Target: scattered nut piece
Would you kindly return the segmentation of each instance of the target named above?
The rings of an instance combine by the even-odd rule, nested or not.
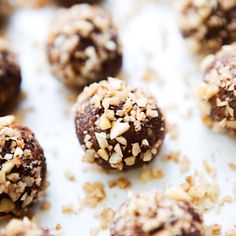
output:
[[[73,173],[70,171],[66,171],[65,173],[65,177],[70,181],[75,181],[76,179],[76,178],[74,174],[75,173]]]
[[[209,227],[209,228],[212,235],[219,235],[221,233],[221,229],[222,229],[221,225],[217,224],[215,224]]]
[[[84,200],[82,200],[81,204],[91,208],[95,208],[105,199],[106,195],[104,188],[104,185],[100,182],[95,182],[93,183],[86,183],[83,185],[83,189],[86,194],[86,196]]]
[[[69,204],[70,205],[63,205],[62,208],[62,212],[65,214],[71,214],[75,213],[75,207],[73,205]]]
[[[126,189],[131,187],[131,182],[127,179],[123,177],[121,177],[115,180],[110,180],[108,183],[109,188],[112,188],[117,187],[121,189]]]
[[[140,179],[141,183],[145,184],[151,181],[156,180],[162,179],[164,177],[164,173],[161,169],[157,168],[149,169],[151,168],[144,167],[140,175]]]
[[[179,132],[178,126],[174,124],[168,124],[167,129],[167,130],[169,134],[171,139],[176,140],[178,138]]]
[[[210,166],[206,160],[203,160],[203,165],[205,169],[205,171],[209,174],[211,174],[213,172],[213,168]]]
[[[163,159],[165,161],[173,161],[177,163],[179,163],[180,157],[180,151],[178,150],[176,151],[172,151],[165,155]]]
[[[168,188],[165,190],[165,195],[174,200],[179,201],[191,201],[191,196],[186,193],[181,187],[177,186],[173,186]]]
[[[227,164],[229,165],[229,166],[231,170],[236,171],[236,163],[231,162]]]
[[[115,213],[111,208],[106,208],[102,210],[98,215],[100,222],[100,226],[102,230],[104,230],[108,229],[108,228],[110,225],[114,217]]]
[[[186,156],[185,156],[181,159],[180,164],[180,169],[182,173],[184,173],[188,172],[190,168],[190,163],[191,165],[189,158]]]
[[[41,206],[41,210],[46,211],[48,211],[51,207],[51,203],[47,201],[46,201],[42,203]]]

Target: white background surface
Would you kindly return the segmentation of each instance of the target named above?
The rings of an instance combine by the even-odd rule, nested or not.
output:
[[[115,211],[130,193],[144,192],[156,188],[160,190],[168,186],[183,183],[185,177],[194,173],[197,168],[204,173],[202,162],[206,158],[209,164],[218,170],[215,179],[220,186],[222,196],[231,195],[236,181],[236,174],[228,166],[228,162],[235,162],[236,144],[234,140],[221,134],[216,134],[209,130],[203,125],[199,116],[199,110],[195,93],[195,87],[202,80],[198,65],[199,61],[193,57],[187,49],[185,43],[179,34],[172,2],[176,1],[126,0],[106,0],[103,6],[111,11],[118,25],[122,42],[124,46],[124,63],[122,71],[124,79],[132,85],[145,88],[156,96],[158,103],[165,112],[167,120],[171,123],[177,125],[180,131],[178,140],[173,140],[167,135],[162,152],[152,165],[160,166],[166,174],[165,178],[145,184],[141,183],[139,179],[141,169],[121,174],[103,174],[94,166],[82,163],[83,152],[76,138],[71,108],[74,95],[54,78],[50,73],[45,54],[45,43],[49,26],[56,9],[51,7],[38,10],[26,9],[17,11],[11,20],[8,37],[14,49],[19,56],[23,78],[23,90],[26,96],[16,111],[18,121],[23,122],[33,130],[44,149],[47,158],[50,186],[47,193],[47,199],[52,205],[51,209],[45,212],[37,211],[43,226],[54,227],[58,223],[62,225],[63,235],[69,236],[76,235],[87,236],[92,228],[99,226],[95,214],[100,208],[94,210],[86,209],[78,214],[66,215],[62,213],[62,206],[72,204],[79,207],[79,198],[83,198],[84,194],[81,187],[84,182],[102,181],[106,186],[107,197],[102,205],[106,207],[111,206]],[[232,228],[236,221],[235,211],[236,204],[226,204],[218,215],[214,209],[205,215],[206,224],[218,223],[223,225],[223,231]],[[178,165],[172,162],[162,162],[162,156],[172,150],[180,150],[182,155],[187,155],[191,160],[191,170],[183,176]],[[111,189],[107,188],[107,181],[123,175],[132,182],[132,186],[129,190]],[[149,81],[143,81],[142,77],[145,71],[150,68],[156,70],[158,76]],[[69,182],[66,178],[64,173],[70,169],[76,176],[76,182]],[[191,107],[193,114],[188,120],[184,115]],[[105,230],[98,235],[110,235]]]

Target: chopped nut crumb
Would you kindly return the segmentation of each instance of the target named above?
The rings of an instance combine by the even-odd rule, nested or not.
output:
[[[227,164],[229,165],[229,166],[231,170],[236,171],[236,163],[231,162]]]
[[[219,197],[219,188],[218,184],[214,183],[210,183],[206,181],[206,180],[202,175],[198,176],[198,173],[197,175],[189,176],[186,178],[186,182],[181,186],[184,191],[190,195],[193,204],[199,205],[199,206],[204,211],[206,211],[210,209],[215,206]],[[208,202],[207,204],[205,203]]]
[[[189,171],[190,167],[190,161],[188,157],[186,156],[185,156],[181,159],[180,164],[180,169],[182,173],[185,173]]]
[[[75,207],[74,206],[70,204],[71,205],[66,205],[62,206],[62,212],[65,214],[71,214],[75,212]]]
[[[99,204],[105,199],[106,195],[104,188],[104,185],[100,182],[96,182],[92,183],[86,183],[83,185],[83,189],[86,194],[86,196],[84,200],[81,201],[82,205],[84,205],[88,207],[93,208],[97,207],[98,205]]]
[[[65,177],[70,181],[75,181],[76,179],[75,175],[70,171],[66,171],[65,173]]]
[[[145,184],[149,182],[154,180],[158,180],[163,178],[165,174],[164,173],[161,169],[155,168],[151,169],[146,167],[144,167],[140,175],[140,179],[141,183]]]
[[[233,201],[233,200],[231,196],[224,196],[222,200],[218,202],[220,203],[219,204],[223,206],[224,204],[228,203],[232,203]]]
[[[60,224],[56,224],[55,230],[56,229],[58,231],[62,229],[62,226]]]
[[[203,163],[204,168],[207,173],[210,174],[213,172],[213,168],[210,166],[206,160],[204,160]]]
[[[51,206],[51,203],[47,201],[46,201],[44,202],[43,202],[41,206],[41,210],[45,211],[50,210]]]
[[[98,215],[100,222],[100,226],[102,230],[106,230],[110,225],[114,217],[115,213],[111,208],[106,208],[102,210]]]
[[[165,161],[173,161],[177,163],[179,163],[180,157],[180,151],[178,150],[176,151],[172,151],[165,155],[163,159]]]
[[[212,235],[219,235],[221,232],[221,227],[222,229],[221,225],[217,224],[215,224],[209,227],[209,228]]]
[[[156,79],[161,83],[162,83],[161,79],[156,70],[152,68],[148,68],[144,73],[142,76],[142,79],[145,81],[149,81],[155,79]]]
[[[177,126],[178,125],[172,124],[168,124],[167,129],[167,130],[169,134],[171,139],[176,140],[177,139],[179,134],[179,130]]]
[[[127,179],[123,177],[121,177],[115,180],[110,180],[108,183],[109,188],[112,188],[117,187],[121,189],[126,189],[131,187],[131,182]]]
[[[165,190],[165,195],[174,200],[179,201],[190,201],[191,199],[191,198],[181,187],[177,186],[173,186],[168,188]]]

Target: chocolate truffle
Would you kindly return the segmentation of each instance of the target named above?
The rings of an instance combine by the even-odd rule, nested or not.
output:
[[[20,68],[17,59],[15,55],[9,48],[9,47],[6,42],[0,39],[0,112],[8,106],[16,101],[18,97],[18,94],[20,90],[21,77]]]
[[[202,102],[202,107],[203,119],[205,123],[217,131],[229,132],[233,134],[236,130],[236,44],[228,46],[224,46],[217,54],[209,56],[205,59],[204,64],[205,73],[204,77],[204,81],[201,85],[199,90],[199,94]]]
[[[165,125],[164,118],[160,110],[156,104],[154,97],[148,93],[141,90],[127,86],[125,83],[117,79],[111,78],[91,85],[85,88],[83,92],[79,95],[77,102],[74,108],[75,116],[76,131],[80,142],[86,150],[84,160],[91,162],[95,162],[105,168],[111,169],[126,170],[134,167],[138,167],[153,160],[154,156],[158,154],[162,145],[165,134]]]
[[[233,43],[236,39],[236,1],[228,0],[184,0],[181,7],[180,28],[184,37],[188,39],[192,48],[197,51],[203,54],[212,53],[216,52],[220,49],[222,45],[229,44]]]
[[[31,130],[24,126],[14,123],[14,116],[0,117],[0,217],[7,217],[13,215],[20,216],[26,214],[34,202],[36,202],[42,195],[45,186],[46,164],[43,150],[35,138],[35,137]]]
[[[87,4],[81,4],[71,7],[73,8],[59,10],[52,24],[48,39],[47,50],[52,72],[55,76],[67,85],[73,88],[78,88],[80,89],[89,84],[105,79],[109,76],[113,76],[117,74],[120,69],[122,62],[122,58],[121,45],[118,36],[116,27],[114,25],[110,15],[97,6],[91,6]]]
[[[156,236],[160,235],[177,236],[205,236],[202,218],[192,204],[187,202],[175,201],[155,191],[149,193],[136,195],[127,201],[118,209],[111,225],[110,234],[112,236]]]
[[[24,218],[23,220],[16,219],[12,219],[7,225],[0,233],[0,236],[49,236],[48,230],[44,230],[38,226],[34,223],[29,220],[28,218]]]

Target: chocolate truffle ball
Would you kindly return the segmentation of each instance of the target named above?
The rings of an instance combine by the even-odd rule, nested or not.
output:
[[[29,220],[28,218],[24,218],[23,220],[16,219],[12,219],[7,225],[0,233],[0,236],[49,236],[48,230],[44,230],[38,226],[34,223]]]
[[[157,192],[151,192],[149,193],[136,195],[127,201],[118,209],[111,225],[110,234],[112,236],[156,236],[160,235],[177,236],[205,236],[202,217],[192,205],[192,204],[187,202],[175,201]]]
[[[228,46],[224,46],[218,53],[213,56],[208,56],[203,63],[205,68],[204,83],[202,83],[199,90],[199,94],[202,102],[202,107],[203,119],[205,123],[217,131],[225,131],[233,134],[236,130],[236,44]]]
[[[105,79],[109,76],[113,76],[117,74],[120,69],[122,62],[122,55],[120,42],[117,34],[117,30],[109,14],[96,6],[91,6],[87,4],[78,4],[69,9],[63,9],[58,12],[51,27],[48,39],[48,56],[51,66],[52,73],[59,79],[67,85],[73,88],[81,88],[92,83]]]
[[[191,46],[194,50],[204,54],[215,52],[219,50],[222,45],[229,44],[233,43],[236,39],[236,1],[228,0],[184,0],[181,9],[180,26],[183,36],[189,40]]]
[[[155,101],[154,97],[148,93],[141,90],[127,86],[125,83],[117,79],[111,78],[91,85],[85,88],[83,92],[79,95],[78,100],[74,108],[76,129],[77,135],[86,152],[84,157],[85,161],[95,162],[105,168],[111,169],[126,170],[134,167],[138,167],[153,160],[154,156],[158,154],[162,145],[165,134],[165,124],[163,116]]]
[[[0,39],[0,112],[5,108],[16,101],[18,97],[18,94],[20,90],[21,77],[20,68],[17,59],[15,55],[9,48],[9,47],[6,42]]]
[[[13,215],[19,216],[27,213],[33,203],[37,201],[42,195],[45,186],[46,164],[43,150],[35,138],[35,137],[31,130],[24,126],[14,123],[14,117],[10,116],[0,118],[0,217],[7,217]]]

